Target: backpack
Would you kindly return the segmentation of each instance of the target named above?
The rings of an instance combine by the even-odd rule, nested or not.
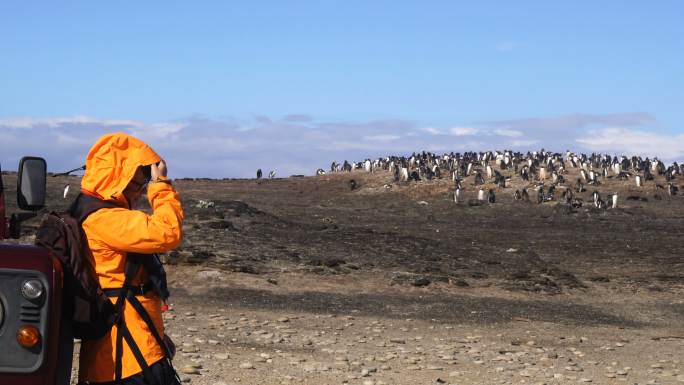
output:
[[[150,316],[136,297],[150,291],[155,291],[164,302],[169,296],[164,269],[157,255],[146,255],[128,252],[125,267],[125,280],[122,288],[101,288],[96,275],[86,237],[81,225],[89,215],[102,208],[114,208],[119,206],[85,194],[79,194],[66,213],[50,212],[43,217],[37,231],[35,244],[48,249],[62,264],[64,280],[63,302],[62,309],[65,315],[64,319],[70,321],[76,339],[89,340],[102,338],[110,331],[113,325],[117,325],[115,353],[115,373],[116,381],[121,380],[123,345],[125,339],[141,368],[146,383],[152,384],[156,383],[142,353],[132,337],[123,317],[123,309],[126,303],[130,303],[145,322],[169,363],[173,356],[172,349],[157,331]],[[150,281],[140,286],[132,286],[131,282],[141,267],[146,269]],[[117,297],[116,303],[112,304],[109,297]],[[173,375],[178,378],[174,370]]]
[[[82,200],[80,195],[67,212],[63,213],[50,212],[43,217],[37,231],[35,244],[48,249],[61,263],[63,272],[63,305],[62,310],[65,315],[64,319],[71,320],[74,336],[79,339],[98,339],[102,337],[109,331],[116,321],[116,307],[111,302],[100,286],[96,276],[94,267],[81,225],[88,215],[102,208],[109,207],[117,207],[112,203],[106,202],[95,198]]]

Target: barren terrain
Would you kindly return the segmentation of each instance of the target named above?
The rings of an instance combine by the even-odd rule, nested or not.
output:
[[[618,193],[618,209],[599,210],[589,204],[593,186],[580,195],[588,203],[577,209],[555,201],[541,204],[512,201],[513,191],[524,183],[515,177],[510,188],[496,190],[497,204],[468,205],[478,191],[466,178],[464,203],[453,203],[451,180],[394,183],[390,172],[356,172],[267,180],[178,180],[173,183],[181,193],[186,216],[184,245],[164,256],[172,291],[172,310],[165,314],[167,330],[179,347],[175,365],[183,380],[191,384],[580,384],[684,384],[684,242],[684,198],[655,189],[655,180],[638,189],[632,180],[602,179],[601,194]],[[80,185],[77,177],[49,178],[49,209],[64,209]],[[30,242],[37,219],[26,224],[24,242]],[[4,175],[8,198],[13,196],[13,175]],[[63,200],[62,188],[70,183],[72,195]],[[648,201],[626,201],[628,195],[643,197]],[[357,181],[359,187],[350,191],[349,179]],[[576,180],[576,169],[566,179]]]

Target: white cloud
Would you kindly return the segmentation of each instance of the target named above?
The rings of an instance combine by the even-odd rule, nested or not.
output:
[[[493,131],[498,135],[508,137],[519,137],[523,135],[523,132],[519,131],[520,130],[506,129],[497,129]]]
[[[665,135],[657,133],[634,130],[620,127],[609,127],[590,131],[587,136],[576,139],[576,142],[591,151],[598,151],[618,153],[629,155],[656,156],[662,159],[671,160],[680,159],[684,157],[684,134],[670,135]]]
[[[379,134],[381,135],[377,135],[367,136],[363,137],[363,140],[374,141],[383,142],[387,142],[397,140],[401,138],[401,136],[400,135],[388,134]]]
[[[466,136],[475,135],[479,133],[480,131],[479,129],[471,127],[453,127],[449,129],[449,133],[452,135],[457,136]]]
[[[430,127],[423,127],[419,129],[432,135],[441,135],[442,133],[442,131],[436,128]]]
[[[530,146],[538,144],[540,142],[537,140],[514,140],[510,142],[510,145],[517,148],[526,147],[524,148],[529,148]]]
[[[361,122],[319,121],[307,115],[291,115],[278,119],[262,116],[243,119],[228,117],[215,119],[199,116],[164,122],[146,122],[123,119],[101,119],[85,116],[46,118],[0,118],[0,140],[3,144],[2,160],[4,169],[12,169],[23,155],[45,156],[51,171],[64,171],[82,165],[88,150],[99,136],[109,132],[124,131],[140,137],[168,160],[172,177],[198,176],[217,177],[252,177],[256,169],[275,169],[279,176],[304,173],[312,175],[318,167],[324,167],[332,161],[357,160],[395,155],[408,155],[415,151],[429,150],[439,152],[508,149],[527,151],[542,148],[561,151],[565,149],[656,156],[664,160],[684,157],[684,134],[667,135],[649,132],[643,127],[654,121],[650,115],[641,113],[599,115],[574,114],[552,118],[531,118],[453,126],[447,129],[417,126],[414,122],[396,119]]]

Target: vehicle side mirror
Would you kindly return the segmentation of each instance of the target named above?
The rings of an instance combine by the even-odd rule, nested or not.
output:
[[[43,158],[37,157],[23,157],[20,161],[18,173],[17,200],[18,206],[24,210],[36,211],[44,207],[46,194],[46,181],[47,167],[46,162]]]

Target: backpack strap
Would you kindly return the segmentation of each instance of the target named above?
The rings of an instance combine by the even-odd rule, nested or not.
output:
[[[139,264],[133,262],[128,257],[125,265],[125,277],[123,287],[119,293],[115,306],[117,317],[116,323],[117,327],[115,350],[115,381],[121,381],[122,372],[123,340],[125,335],[130,335],[126,339],[129,346],[134,354],[135,357],[144,372],[150,370],[141,354],[140,356],[136,352],[140,353],[138,346],[131,337],[125,322],[124,312],[125,300],[131,287],[131,283],[139,269]]]
[[[126,292],[126,297],[130,303],[138,313],[148,327],[156,341],[163,351],[165,356],[170,359],[171,353],[169,348],[164,341],[154,324],[149,314],[138,299],[136,297],[132,289],[137,289],[134,287],[130,287]],[[135,270],[137,271],[142,264],[142,259],[151,257],[153,256],[143,255],[135,253],[130,253],[127,257],[127,264],[134,264],[138,266]]]
[[[104,208],[112,208],[121,207],[113,203],[88,195],[79,192],[79,194],[71,205],[67,211],[76,219],[79,225],[82,224],[89,215],[98,210]]]
[[[145,381],[149,384],[154,384],[154,378],[149,367],[144,358],[138,346],[132,337],[128,328],[125,322],[123,311],[126,300],[130,303],[138,313],[148,327],[156,341],[164,353],[165,359],[170,360],[171,354],[169,347],[167,346],[153,322],[149,314],[140,302],[136,297],[136,289],[131,283],[142,265],[141,258],[147,257],[140,254],[132,253],[128,253],[125,266],[125,278],[123,287],[119,292],[115,306],[118,314],[116,339],[115,350],[115,381],[121,381],[122,371],[123,341],[124,339],[132,352],[142,371]]]

